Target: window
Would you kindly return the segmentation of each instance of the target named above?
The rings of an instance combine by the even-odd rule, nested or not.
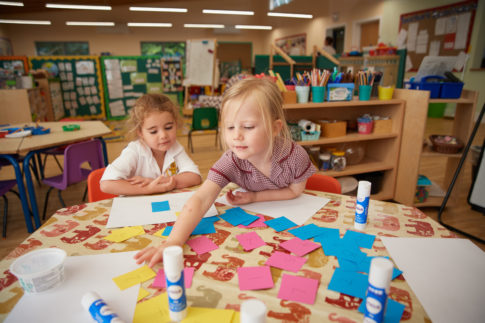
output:
[[[89,42],[35,42],[36,49],[37,55],[41,56],[56,55],[89,55]]]
[[[141,51],[142,55],[160,55],[166,57],[185,57],[185,50],[186,42],[141,42]]]

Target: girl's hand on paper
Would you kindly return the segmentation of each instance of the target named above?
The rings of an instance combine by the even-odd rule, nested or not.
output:
[[[235,205],[241,205],[251,203],[255,201],[255,192],[247,192],[237,191],[233,193],[233,191],[229,190],[226,195],[227,200],[230,204]]]
[[[133,185],[141,185],[139,186],[144,187],[146,186],[153,181],[153,179],[140,176],[135,176],[128,179],[126,181]]]
[[[156,263],[161,262],[162,262],[163,255],[163,251],[166,247],[174,245],[178,245],[177,244],[168,242],[163,240],[162,244],[157,247],[153,246],[148,247],[135,254],[134,259],[135,259],[137,264],[147,263],[148,261],[148,267],[153,267]]]

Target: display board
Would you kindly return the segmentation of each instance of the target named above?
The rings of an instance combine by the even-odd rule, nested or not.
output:
[[[28,68],[28,61],[26,56],[0,56],[0,69],[2,69],[7,70],[13,72],[18,72],[21,74],[27,74],[29,69]]]
[[[213,86],[215,82],[215,78],[216,56],[217,58],[216,49],[217,43],[215,39],[206,39],[204,40],[187,40],[186,53],[186,70],[187,68],[185,85],[202,85]]]
[[[162,58],[162,76],[163,92],[174,92],[183,91],[183,87],[182,80],[183,82],[182,63],[182,59],[179,57],[173,57],[169,58]]]
[[[398,47],[407,47],[408,59],[408,64],[412,65],[411,71],[416,71],[419,67],[422,61],[425,56],[455,56],[462,55],[468,51],[478,0],[471,0],[434,8],[403,14],[400,17],[400,23],[398,39]]]
[[[100,58],[101,64],[103,82],[106,88],[105,95],[107,119],[123,119],[127,117],[129,111],[134,105],[135,101],[145,93],[162,93],[162,85],[161,60],[160,56],[106,56]]]
[[[61,84],[62,98],[65,112],[65,116],[72,117],[95,118],[104,118],[105,114],[105,110],[99,58],[95,56],[37,56],[35,57],[29,57],[29,64],[31,69],[41,69],[46,70],[51,78],[59,78]]]

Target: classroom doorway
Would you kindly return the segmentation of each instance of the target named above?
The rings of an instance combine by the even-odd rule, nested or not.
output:
[[[345,26],[340,26],[338,27],[330,28],[326,29],[326,37],[328,36],[332,37],[334,41],[333,45],[334,49],[335,47],[336,53],[341,55],[344,51],[345,33]]]
[[[373,21],[365,22],[360,25],[361,32],[360,37],[360,46],[361,50],[365,47],[373,46],[377,46],[379,35],[379,20],[375,20]]]

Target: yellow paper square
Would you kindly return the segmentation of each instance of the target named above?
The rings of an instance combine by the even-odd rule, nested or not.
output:
[[[151,294],[145,289],[141,287],[140,288],[139,293],[137,299],[137,301],[139,301],[149,295]]]
[[[225,322],[231,322],[233,318],[235,312],[234,310],[226,309],[198,308],[200,307],[189,307],[186,318],[181,322],[188,323],[202,323]]]
[[[113,230],[110,232],[112,233],[107,236],[103,238],[107,240],[115,242],[121,242],[136,236],[140,235],[145,234],[145,232],[142,226],[135,226],[133,227],[127,227],[119,229]]]
[[[168,299],[166,293],[164,293],[143,302],[137,304],[135,310],[133,321],[133,323],[160,322],[162,323],[167,322],[171,322],[169,314],[168,305]]]
[[[114,278],[112,279],[120,289],[123,290],[128,288],[139,283],[141,283],[155,277],[156,273],[152,269],[146,265],[132,271]]]

